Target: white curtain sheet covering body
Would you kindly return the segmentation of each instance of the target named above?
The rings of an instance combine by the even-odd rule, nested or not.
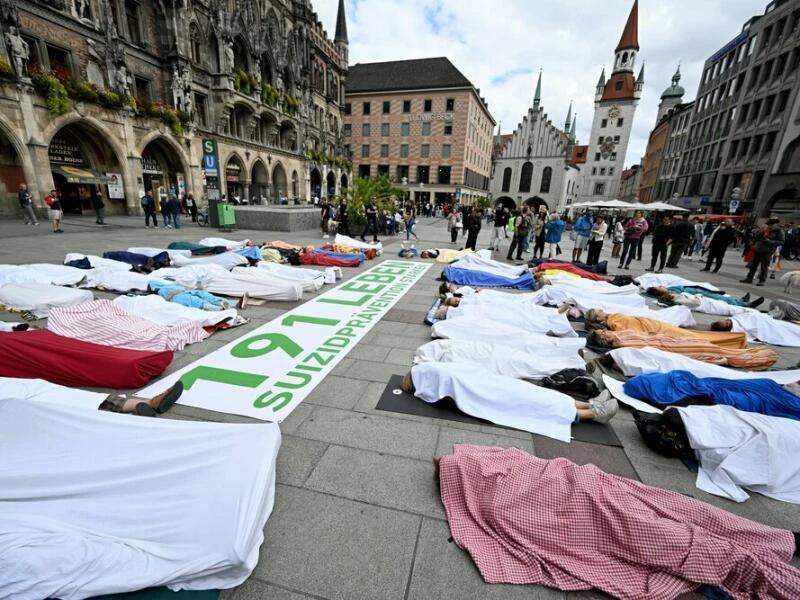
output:
[[[501,425],[550,437],[569,443],[571,435],[571,425],[575,420],[577,414],[574,401],[571,397],[557,391],[543,388],[511,377],[502,376],[488,370],[478,369],[473,365],[427,362],[412,367],[411,374],[417,398],[432,404],[446,397],[452,398],[460,410],[467,414]]]
[[[74,600],[165,585],[173,590],[198,590],[235,587],[248,579],[258,560],[264,526],[274,503],[275,466],[280,440],[279,426],[272,424],[226,424],[140,418],[97,410],[89,411],[60,404],[0,398],[0,561],[0,597],[18,600],[39,600],[47,597]]]
[[[0,401],[5,400],[31,401],[53,403],[60,406],[88,410],[97,410],[103,401],[107,398],[108,394],[63,386],[40,379],[27,379],[0,377]]]
[[[118,269],[124,271],[132,270],[133,265],[120,261],[109,259],[94,255],[87,255],[79,253],[67,253],[64,259],[64,263],[70,262],[75,260],[88,259],[92,268],[109,268]]]
[[[232,279],[245,287],[251,297],[277,300],[296,301],[301,299],[303,294],[303,285],[295,281],[289,281],[282,277],[273,275],[263,269],[244,267],[236,267],[231,272]],[[213,289],[207,289],[213,293]]]
[[[511,346],[526,353],[537,354],[548,352],[553,348],[563,348],[565,352],[574,352],[585,347],[585,339],[578,337],[553,337],[541,334],[529,333],[512,326],[483,319],[475,319],[467,317],[436,321],[431,328],[431,337],[458,340],[483,342]]]
[[[566,316],[553,308],[539,306],[535,304],[529,304],[522,309],[505,307],[497,309],[487,305],[466,303],[457,307],[449,307],[446,320],[465,318],[473,320],[485,320],[495,323],[501,323],[518,329],[523,334],[533,333],[546,334],[551,331],[560,337],[578,337]]]
[[[198,243],[202,246],[213,247],[222,246],[229,250],[241,249],[245,247],[250,243],[250,239],[246,239],[239,241],[222,238],[212,237],[202,238]]]
[[[215,264],[192,264],[194,265],[183,267],[169,267],[160,269],[153,271],[150,275],[158,279],[174,281],[187,288],[192,289],[204,289],[202,283],[215,277],[224,277],[230,273],[229,270]]]
[[[698,287],[703,288],[712,292],[722,292],[719,288],[707,282],[699,282],[686,279],[682,277],[670,274],[665,274],[647,273],[637,277],[635,280],[642,288],[646,289],[652,287],[672,287],[676,286],[691,287]]]
[[[591,293],[618,296],[640,296],[640,291],[637,285],[631,284],[623,286],[617,286],[605,281],[597,281],[581,278],[566,274],[544,277],[553,284],[568,290],[571,289],[581,291],[587,291]]]
[[[47,284],[68,286],[77,284],[85,278],[85,271],[68,266],[42,263],[23,265],[0,265],[0,285],[7,283],[32,284]]]
[[[426,343],[417,349],[413,360],[415,364],[433,362],[467,364],[477,368],[484,369],[500,375],[521,379],[539,379],[568,368],[585,369],[585,362],[574,349],[555,347],[548,348],[546,352],[534,353],[521,352],[519,348],[476,341],[440,339]]]
[[[368,243],[357,240],[351,237],[345,236],[337,233],[334,239],[335,244],[341,245],[361,250],[368,249],[375,249],[379,256],[383,251],[382,242],[372,243]]]
[[[178,255],[189,259],[192,255],[190,250],[169,249],[165,249],[149,247],[129,247],[126,252],[145,255],[149,257],[153,257],[164,252],[168,253],[171,259]]]
[[[211,293],[225,296],[240,297],[246,292],[252,297],[276,300],[296,301],[302,298],[303,289],[300,284],[275,277],[265,270],[256,268],[236,268],[229,272],[217,264],[206,264],[198,265],[194,264],[188,267],[159,269],[153,272],[151,276],[174,281],[189,289],[202,289]]]
[[[507,278],[515,278],[528,272],[529,269],[527,265],[518,266],[510,265],[485,257],[476,253],[474,254],[469,254],[448,266],[455,268],[466,269],[484,272]]]
[[[766,314],[755,311],[750,311],[729,316],[732,322],[732,330],[736,332],[745,332],[749,342],[759,341],[764,343],[787,347],[800,347],[800,326],[787,321],[777,320]]]
[[[749,312],[754,312],[758,313],[757,309],[746,307],[733,305],[723,301],[713,299],[703,296],[688,294],[677,294],[674,301],[689,308],[694,311],[717,316],[731,316]]]
[[[233,267],[248,265],[249,262],[247,258],[234,252],[227,252],[219,254],[194,258],[188,258],[181,256],[176,256],[172,258],[172,262],[175,266],[180,267],[196,265],[202,265],[211,264],[220,266],[228,270],[235,268]]]
[[[40,318],[46,317],[52,308],[71,306],[93,300],[94,296],[90,291],[47,284],[35,283],[9,283],[0,286],[0,304],[22,311],[28,311]]]
[[[127,312],[120,306],[109,300],[97,300],[69,307],[54,308],[50,310],[47,327],[51,332],[67,337],[101,345],[145,351],[181,350],[187,345],[204,340],[209,334],[197,322],[187,321],[171,326],[165,326]]]
[[[0,321],[0,332],[10,332],[14,331],[14,327],[21,325],[21,323],[17,322],[12,322]]]
[[[151,275],[144,274],[131,271],[122,271],[117,269],[99,268],[84,271],[85,275],[85,280],[78,286],[82,288],[101,288],[107,290],[119,292],[138,291],[147,291],[149,282],[153,279]]]
[[[238,312],[234,309],[229,309],[218,311],[207,311],[170,302],[158,295],[148,295],[144,296],[122,296],[115,298],[112,302],[127,312],[164,326],[172,326],[187,322],[194,322],[203,327],[211,327],[228,320],[236,318]]]
[[[597,293],[590,288],[582,289],[569,286],[558,284],[544,286],[530,295],[533,301],[537,304],[559,305],[572,299],[582,311],[591,308],[603,308],[607,306],[624,306],[630,308],[647,308],[646,299],[638,293],[638,288],[635,294],[609,294]]]
[[[782,385],[800,381],[800,369],[777,371],[742,371],[699,361],[683,355],[664,351],[656,348],[644,347],[646,348],[624,348],[614,349],[608,352],[620,368],[623,374],[630,377],[645,373],[658,372],[666,372],[674,370],[683,370],[688,371],[700,378],[714,377],[728,379],[744,379],[763,378],[770,379]]]
[[[258,268],[266,271],[272,275],[290,281],[301,284],[304,291],[312,292],[321,289],[325,282],[325,273],[314,269],[307,269],[262,261],[257,264]]]
[[[679,408],[691,446],[696,452],[700,465],[696,482],[698,488],[712,494],[725,497],[738,502],[743,502],[749,498],[747,490],[789,503],[800,504],[800,461],[795,460],[800,453],[800,424],[797,420],[768,416],[756,413],[740,411],[730,406],[714,405]]]

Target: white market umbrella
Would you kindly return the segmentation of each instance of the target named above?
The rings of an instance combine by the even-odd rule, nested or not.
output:
[[[642,205],[642,210],[659,211],[669,211],[686,212],[690,212],[689,210],[684,208],[672,205],[662,202],[655,202],[648,204]]]

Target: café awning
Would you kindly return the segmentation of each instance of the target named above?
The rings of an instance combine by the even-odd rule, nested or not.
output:
[[[63,176],[68,183],[97,184],[103,185],[108,183],[112,180],[105,175],[86,168],[81,168],[72,166],[60,165],[55,165],[51,167],[53,173]]]

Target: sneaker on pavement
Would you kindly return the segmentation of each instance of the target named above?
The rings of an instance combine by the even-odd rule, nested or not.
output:
[[[613,398],[608,390],[605,390],[597,396],[589,400],[594,416],[593,420],[599,423],[607,423],[615,416],[619,409],[619,405],[615,398]]]

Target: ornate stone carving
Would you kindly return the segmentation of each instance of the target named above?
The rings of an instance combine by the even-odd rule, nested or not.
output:
[[[21,36],[16,27],[10,27],[8,31],[5,35],[5,40],[10,52],[10,57],[14,67],[17,76],[21,78],[26,77],[27,69],[27,63],[30,57],[30,49],[27,43]]]

